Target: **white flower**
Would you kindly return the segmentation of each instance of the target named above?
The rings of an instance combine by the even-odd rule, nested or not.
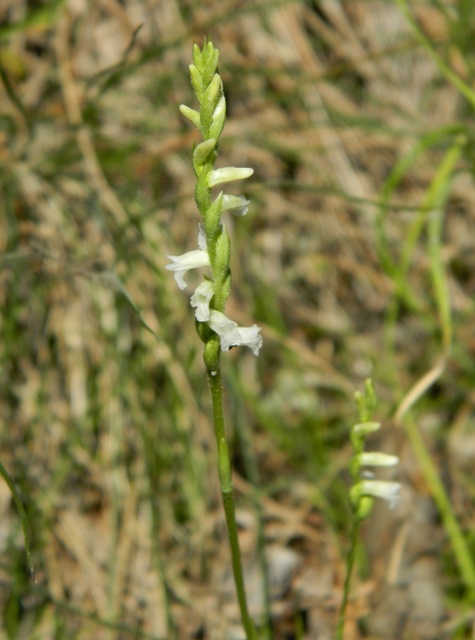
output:
[[[185,273],[191,269],[210,265],[209,256],[207,250],[206,238],[203,226],[199,223],[198,242],[199,250],[190,251],[180,256],[167,256],[172,262],[166,266],[166,269],[174,272],[174,277],[179,288],[183,291],[187,286],[184,277]]]
[[[244,168],[226,167],[211,171],[208,184],[210,188],[228,182],[244,179],[251,176],[255,171],[251,168]]]
[[[255,356],[257,356],[262,345],[262,337],[260,334],[260,329],[257,325],[253,325],[250,327],[237,327],[236,330],[239,335],[239,342],[236,343],[239,345],[244,345],[249,347],[252,351]]]
[[[352,431],[355,435],[364,437],[379,430],[381,427],[381,423],[375,422],[368,422],[357,424],[353,426]]]
[[[380,480],[361,480],[350,490],[350,497],[357,503],[361,497],[366,496],[377,498],[381,498],[389,502],[391,508],[394,506],[399,496],[399,492],[401,487],[400,483]]]
[[[260,334],[260,328],[255,325],[251,327],[239,327],[237,323],[226,317],[223,313],[211,309],[208,322],[209,326],[217,333],[220,338],[220,342],[222,351],[228,351],[231,346],[239,346],[241,345],[248,346],[257,357],[262,344],[262,337]]]
[[[239,216],[243,216],[247,214],[248,209],[250,202],[243,196],[237,196],[233,195],[225,194],[222,200],[222,212],[231,211],[234,215]]]
[[[210,280],[205,280],[196,288],[195,293],[191,296],[190,305],[196,308],[195,316],[198,321],[204,322],[209,320],[210,314],[209,303],[214,294],[213,284]]]
[[[191,251],[179,256],[167,256],[172,262],[166,265],[166,269],[174,272],[174,277],[179,288],[183,290],[187,287],[184,276],[187,271],[192,269],[210,265],[208,251],[200,249],[198,250]]]
[[[396,456],[382,453],[378,452],[363,452],[357,456],[358,460],[360,466],[372,466],[387,467],[396,465],[399,461],[399,458]]]

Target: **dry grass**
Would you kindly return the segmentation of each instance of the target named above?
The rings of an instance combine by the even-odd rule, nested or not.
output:
[[[189,250],[198,231],[190,152],[195,136],[178,112],[178,103],[194,104],[187,73],[192,43],[209,34],[221,51],[220,65],[229,107],[219,163],[255,167],[255,177],[244,186],[253,204],[247,218],[232,227],[234,283],[230,314],[244,324],[262,324],[265,343],[260,359],[234,350],[227,359],[228,401],[235,431],[236,479],[252,611],[263,610],[255,559],[256,523],[244,439],[249,428],[259,469],[273,591],[274,638],[330,639],[341,595],[348,516],[345,499],[348,428],[354,418],[352,394],[370,374],[381,398],[380,419],[396,414],[411,388],[438,362],[442,350],[425,233],[414,246],[403,293],[397,291],[396,276],[381,265],[381,246],[395,265],[448,144],[448,135],[418,157],[381,214],[380,193],[394,166],[426,135],[440,127],[461,126],[471,140],[471,110],[415,39],[395,3],[375,0],[284,2],[149,0],[68,0],[40,15],[37,1],[1,0],[0,61],[2,69],[0,120],[1,205],[0,246],[2,461],[18,483],[29,515],[38,585],[29,582],[18,518],[7,488],[0,482],[0,639],[240,638],[214,464],[214,451],[200,350],[187,301],[164,270],[167,255]],[[401,455],[402,502],[393,514],[379,509],[368,523],[345,638],[470,638],[474,624],[446,535],[438,518],[421,465],[399,421],[387,424],[382,448]],[[446,208],[442,253],[449,285],[454,331],[452,354],[434,384],[415,397],[414,414],[464,531],[474,531],[474,392],[475,198],[473,144],[466,144]],[[460,77],[472,85],[474,64],[456,16],[457,2],[414,4],[421,28]]]

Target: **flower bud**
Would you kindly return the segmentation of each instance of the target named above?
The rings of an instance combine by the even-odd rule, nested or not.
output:
[[[214,109],[212,116],[212,121],[209,132],[210,137],[219,138],[223,130],[226,116],[226,101],[224,95],[221,95]]]
[[[251,176],[254,172],[252,168],[244,168],[227,167],[211,171],[208,184],[210,188],[216,186],[216,185],[238,180],[244,179]]]
[[[179,106],[180,112],[201,132],[201,125],[199,112],[183,104]]]
[[[396,465],[399,461],[399,458],[396,456],[383,453],[379,452],[363,452],[356,457],[360,466],[368,466],[387,467]]]

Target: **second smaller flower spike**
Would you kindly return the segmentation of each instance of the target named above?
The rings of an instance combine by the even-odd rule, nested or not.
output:
[[[220,312],[212,310],[210,316],[208,323],[211,329],[217,333],[219,337],[222,351],[227,351],[233,346],[248,346],[252,351],[255,356],[257,356],[262,345],[262,337],[260,334],[260,328],[256,325],[249,327],[239,327],[236,323]]]

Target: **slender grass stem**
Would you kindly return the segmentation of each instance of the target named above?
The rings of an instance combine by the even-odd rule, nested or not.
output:
[[[208,380],[212,402],[213,416],[213,421],[218,453],[218,468],[221,493],[225,516],[231,555],[233,573],[243,626],[245,631],[247,640],[257,640],[256,631],[248,610],[242,566],[235,511],[235,503],[228,443],[226,437],[223,406],[223,392],[221,368],[219,360],[217,366],[212,369],[208,369]]]
[[[467,590],[470,602],[475,602],[475,563],[457,518],[451,506],[449,498],[428,450],[412,416],[408,413],[404,420],[404,428],[423,471],[424,476],[429,486],[431,494],[436,504],[443,521],[445,529],[449,538],[455,558],[462,580]]]
[[[2,476],[9,488],[13,498],[20,517],[24,540],[26,557],[31,577],[36,584],[36,577],[31,555],[27,516],[18,491],[12,478],[1,462],[0,463],[0,475]]]

